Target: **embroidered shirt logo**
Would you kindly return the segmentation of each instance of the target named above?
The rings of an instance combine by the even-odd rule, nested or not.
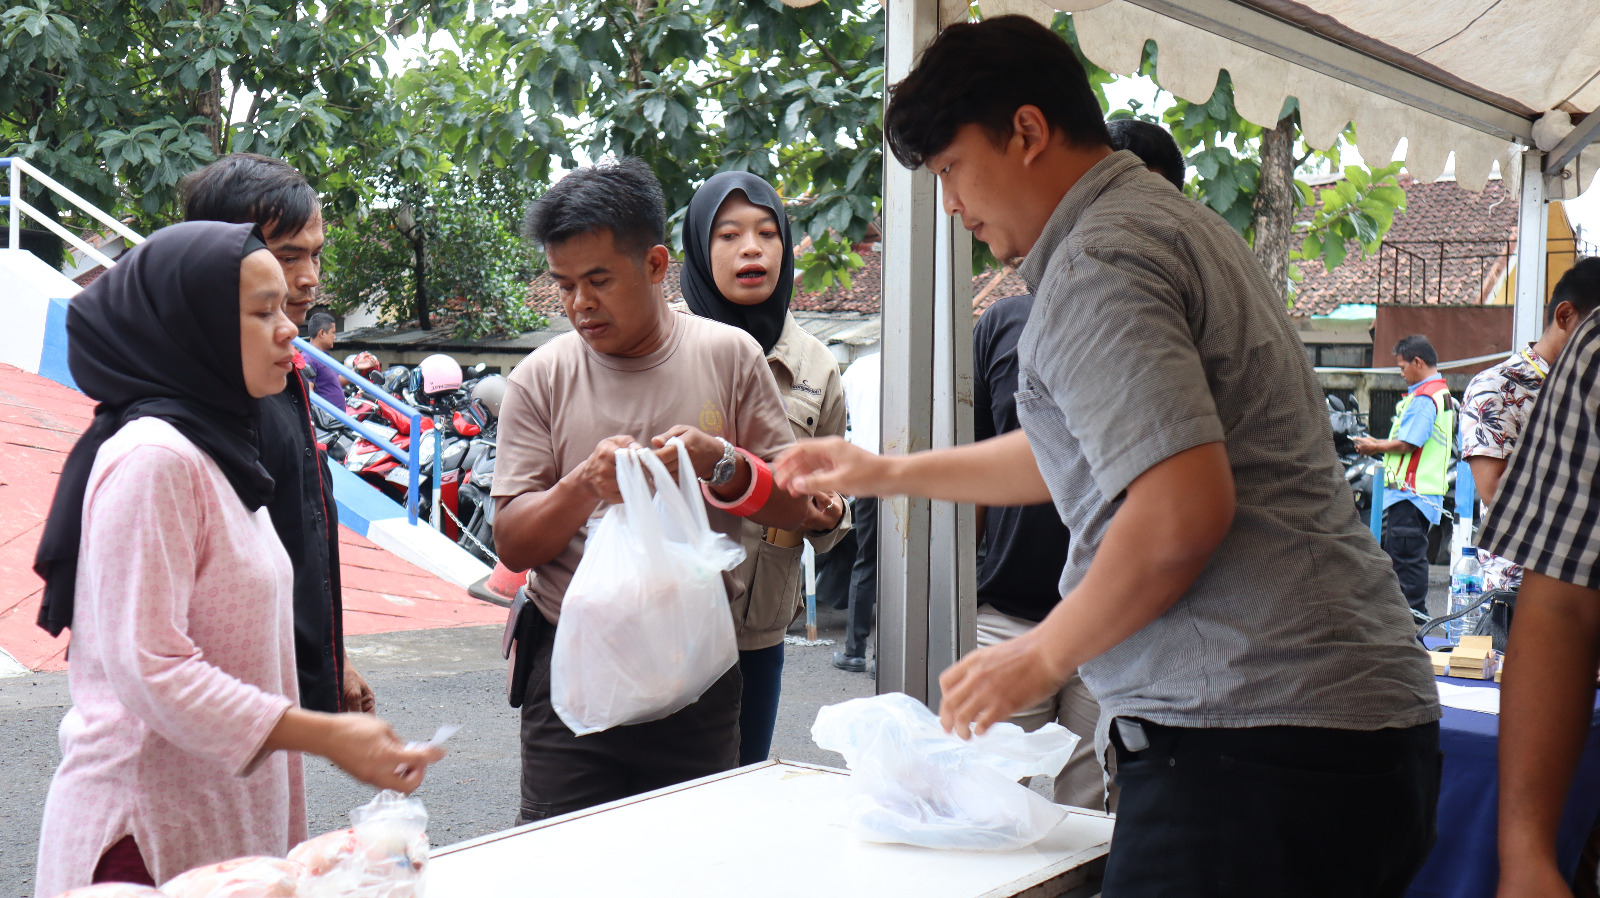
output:
[[[699,417],[699,429],[712,436],[719,436],[723,435],[724,417],[721,411],[712,401],[708,400],[704,405]]]
[[[792,390],[805,393],[815,396],[821,396],[823,391],[819,388],[812,387],[807,380],[804,379],[799,382],[792,385]]]

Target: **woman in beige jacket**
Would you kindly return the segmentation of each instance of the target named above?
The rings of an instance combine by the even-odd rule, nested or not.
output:
[[[776,191],[761,178],[742,172],[726,172],[713,176],[694,194],[683,227],[682,291],[692,313],[742,328],[759,342],[767,359],[797,438],[844,434],[847,415],[837,365],[829,349],[798,326],[788,311],[794,280],[793,244],[786,212]],[[740,720],[740,765],[761,762],[769,756],[781,688],[785,631],[802,606],[804,586],[802,567],[803,540],[810,540],[819,553],[837,543],[850,526],[844,499],[834,494],[824,500],[814,500],[803,531],[780,531],[746,522],[741,536],[747,559],[732,573],[736,586],[731,595],[744,686]]]

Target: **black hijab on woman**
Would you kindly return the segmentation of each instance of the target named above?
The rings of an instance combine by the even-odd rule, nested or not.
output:
[[[685,259],[681,269],[681,288],[688,305],[696,315],[726,323],[746,331],[760,343],[763,353],[770,353],[782,333],[793,289],[794,273],[794,248],[788,219],[781,198],[764,179],[745,172],[724,172],[715,175],[697,190],[689,205],[683,227]],[[777,222],[783,243],[782,268],[774,292],[767,300],[752,306],[741,306],[726,299],[717,288],[711,267],[710,250],[712,231],[718,210],[730,194],[741,191],[750,203],[772,211]]]
[[[71,625],[86,487],[99,448],[127,422],[144,416],[164,419],[216,462],[247,509],[259,509],[272,497],[273,481],[258,459],[259,405],[245,385],[240,342],[239,288],[243,256],[266,247],[255,225],[192,221],[158,230],[70,302],[67,320],[69,369],[81,391],[97,402],[94,419],[70,453],[63,467],[33,569],[46,583],[38,624],[55,636]]]

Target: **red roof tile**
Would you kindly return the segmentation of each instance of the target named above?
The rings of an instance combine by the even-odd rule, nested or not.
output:
[[[1389,303],[1423,302],[1444,304],[1481,303],[1485,289],[1493,289],[1504,269],[1503,257],[1513,246],[1517,205],[1500,180],[1491,180],[1481,193],[1470,192],[1453,180],[1423,183],[1402,175],[1401,184],[1407,192],[1407,208],[1396,216],[1380,253],[1362,259],[1356,253],[1330,272],[1318,260],[1299,263],[1302,276],[1290,314],[1305,316],[1330,313],[1342,304],[1380,302]],[[1427,291],[1421,290],[1426,275]]]

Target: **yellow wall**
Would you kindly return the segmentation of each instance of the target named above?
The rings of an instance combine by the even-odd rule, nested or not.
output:
[[[1547,302],[1561,276],[1573,267],[1577,257],[1575,233],[1567,219],[1560,201],[1552,201],[1548,204],[1546,277],[1545,290]],[[1486,304],[1497,305],[1513,304],[1515,288],[1516,268],[1514,257],[1509,266],[1509,274]]]

